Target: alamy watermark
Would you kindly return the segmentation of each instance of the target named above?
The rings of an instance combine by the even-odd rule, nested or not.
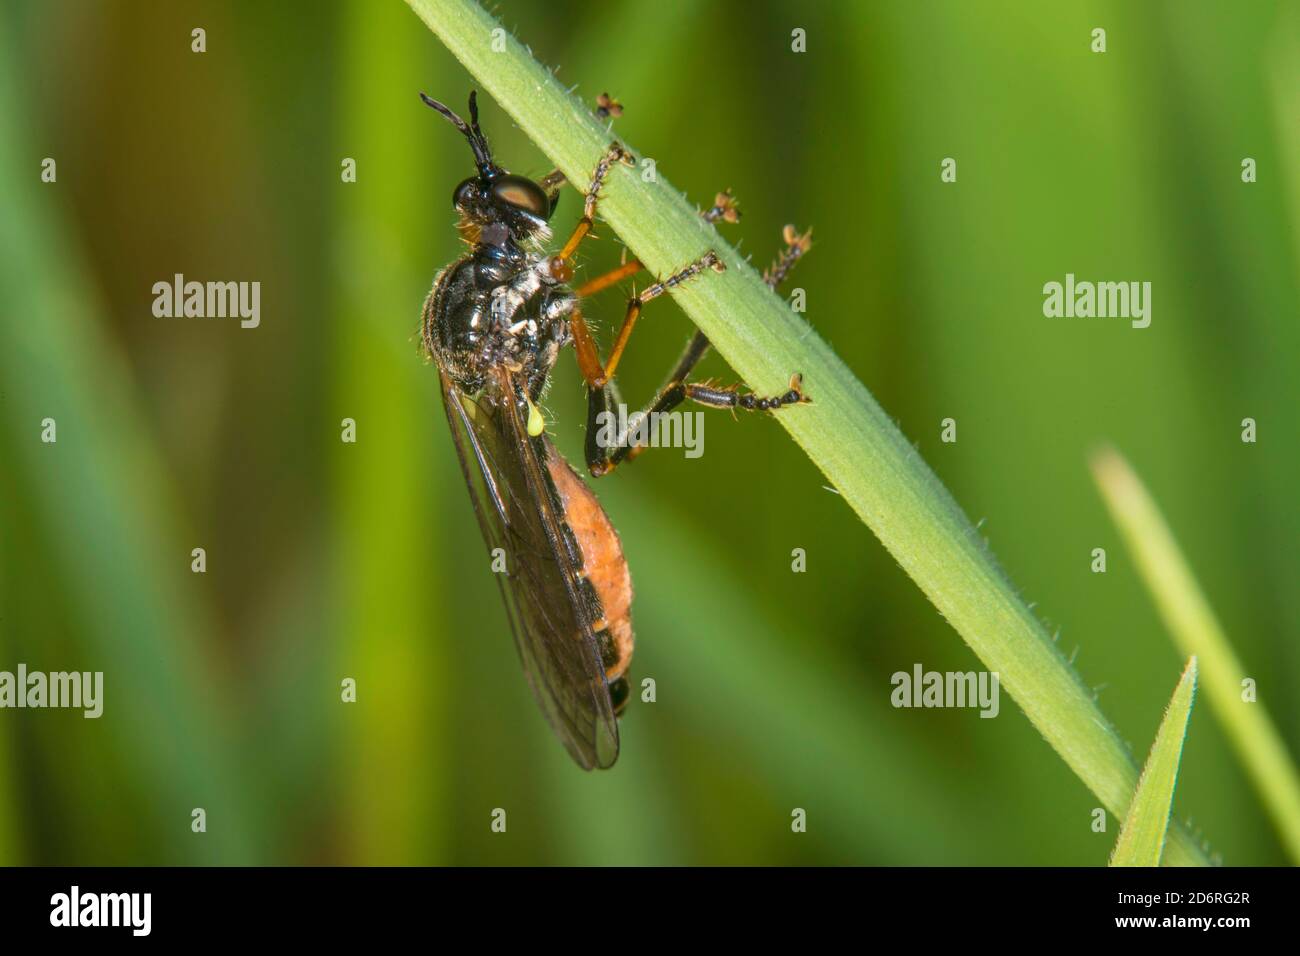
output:
[[[68,893],[57,893],[51,896],[50,925],[54,927],[117,927],[130,928],[134,936],[148,936],[151,931],[151,892],[107,893],[82,892],[78,885],[72,885]]]
[[[1148,328],[1151,323],[1151,281],[1109,282],[1077,281],[1073,273],[1067,273],[1064,283],[1051,281],[1043,286],[1043,315],[1050,318],[1103,318],[1114,317],[1130,319],[1132,328]]]
[[[19,663],[16,672],[0,671],[0,708],[62,708],[83,709],[83,717],[90,719],[99,718],[103,711],[103,672],[54,672],[28,671],[26,663]]]
[[[260,323],[260,281],[210,281],[206,282],[186,281],[183,274],[175,274],[172,282],[160,281],[151,286],[154,298],[152,310],[155,317],[239,318],[241,328],[257,328]]]
[[[614,449],[627,446],[638,447],[683,447],[685,458],[698,458],[703,454],[704,434],[704,412],[634,412],[630,414],[626,405],[620,404],[617,411],[601,411],[596,418],[597,432],[596,441],[599,448]]]
[[[902,671],[894,673],[890,679],[895,688],[891,694],[891,704],[896,708],[980,708],[980,718],[995,718],[1000,711],[1000,685],[998,672],[949,672],[925,671],[920,663],[915,663],[912,672]]]

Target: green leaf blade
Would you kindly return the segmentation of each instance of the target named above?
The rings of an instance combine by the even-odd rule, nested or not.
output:
[[[1159,866],[1163,854],[1183,745],[1194,699],[1197,677],[1197,660],[1194,655],[1189,660],[1167,708],[1124,821],[1110,862],[1110,866]]]
[[[1279,732],[1261,701],[1242,699],[1242,687],[1248,673],[1236,655],[1154,499],[1124,457],[1111,448],[1098,452],[1092,459],[1093,477],[1180,654],[1198,657],[1210,709],[1224,729],[1284,841],[1291,858],[1300,864],[1300,777]]]

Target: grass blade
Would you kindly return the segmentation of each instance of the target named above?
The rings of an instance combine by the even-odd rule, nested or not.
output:
[[[86,669],[105,671],[104,737],[92,753],[108,774],[120,771],[149,797],[146,819],[158,842],[114,848],[112,842],[97,843],[89,862],[248,864],[263,858],[262,824],[256,815],[256,786],[247,782],[233,732],[221,718],[232,706],[226,682],[211,680],[212,624],[201,601],[191,593],[188,550],[170,476],[140,409],[128,364],[107,332],[102,310],[57,212],[53,189],[34,178],[24,109],[28,101],[10,26],[0,17],[0,179],[11,185],[0,225],[0,459],[30,518],[49,539],[76,618],[76,650]],[[44,610],[24,601],[17,588],[0,593],[6,652],[45,657],[52,652]],[[123,790],[114,788],[93,820],[95,837],[127,810]],[[203,806],[217,824],[201,840],[191,839],[190,814],[195,806]],[[46,416],[57,417],[58,444],[42,445],[32,427]],[[25,556],[3,550],[0,559],[16,584]],[[30,611],[38,625],[15,629],[13,622]],[[11,501],[0,502],[0,526],[7,523]]]
[[[713,247],[725,262],[727,272],[674,290],[675,298],[736,371],[760,393],[784,391],[790,372],[801,371],[815,403],[778,419],[989,669],[1000,673],[1003,685],[1054,749],[1112,813],[1124,813],[1139,775],[1130,754],[1068,663],[1003,573],[954,499],[868,391],[816,333],[763,283],[759,275],[665,178],[619,167],[610,173],[600,213],[651,272],[664,275]],[[484,9],[469,0],[406,0],[414,11],[571,181],[584,184],[612,138],[604,125]],[[1171,831],[1171,859],[1181,863],[1207,863],[1205,855],[1184,829]]]
[[[453,769],[448,764],[450,687],[442,633],[431,615],[452,599],[445,591],[442,536],[432,504],[453,492],[423,457],[423,446],[407,437],[425,430],[438,414],[436,376],[418,360],[412,333],[418,324],[418,299],[429,282],[425,264],[401,240],[419,233],[426,209],[410,199],[409,184],[439,173],[419,156],[418,127],[397,121],[401,107],[386,93],[409,75],[428,75],[401,8],[356,4],[347,7],[344,88],[339,103],[341,155],[364,154],[363,164],[384,174],[365,181],[364,189],[339,189],[336,269],[342,280],[336,300],[336,400],[340,415],[354,416],[362,437],[354,444],[335,443],[337,579],[350,585],[338,588],[339,673],[357,678],[359,704],[345,711],[343,760],[348,768],[347,859],[365,865],[406,865],[444,861],[446,833],[433,823],[447,814]],[[420,600],[393,600],[393,595],[420,594]]]
[[[1152,497],[1123,457],[1109,448],[1097,454],[1092,461],[1092,472],[1109,510],[1122,534],[1180,652],[1200,659],[1209,704],[1227,733],[1278,828],[1293,859],[1300,863],[1300,785],[1294,764],[1262,702],[1242,700],[1243,680],[1249,676],[1234,652]]]
[[[1124,822],[1110,862],[1110,866],[1159,866],[1163,852],[1185,735],[1195,693],[1197,674],[1197,661],[1194,655],[1189,660],[1165,713]]]

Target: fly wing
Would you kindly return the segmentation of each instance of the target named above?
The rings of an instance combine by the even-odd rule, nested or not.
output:
[[[519,656],[533,693],[552,728],[576,762],[585,769],[606,768],[615,763],[619,748],[618,728],[592,623],[601,614],[577,590],[579,563],[564,534],[561,505],[545,468],[546,457],[556,453],[545,436],[530,440],[513,402],[476,400],[461,391],[443,375],[441,379],[444,405],[463,471],[488,549],[503,548],[508,571],[498,577]],[[500,394],[515,395],[509,375],[504,372]]]

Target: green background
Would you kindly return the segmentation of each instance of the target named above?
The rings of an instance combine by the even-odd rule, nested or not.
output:
[[[658,702],[629,706],[618,767],[592,776],[574,768],[529,699],[416,331],[420,304],[437,269],[460,254],[449,197],[471,167],[465,143],[416,99],[421,89],[459,108],[473,82],[403,3],[1,2],[0,39],[0,670],[104,670],[105,713],[0,710],[0,861],[11,863],[565,863],[1104,864],[1119,827],[1092,832],[1094,799],[1005,696],[995,721],[968,710],[893,710],[888,699],[895,670],[974,670],[979,663],[772,420],[708,411],[703,458],[654,451],[595,486],[621,533],[637,587],[635,678],[655,677]],[[731,186],[746,215],[725,233],[764,265],[788,222],[814,227],[815,247],[791,281],[807,293],[807,317],[869,387],[975,519],[1012,579],[1059,638],[1140,762],[1182,667],[1089,480],[1087,453],[1110,441],[1130,458],[1158,498],[1293,754],[1300,736],[1300,511],[1296,508],[1300,185],[1300,9],[1273,3],[828,3],[551,0],[498,5],[497,16],[587,99],[607,89],[627,107],[615,130],[701,205]],[[1194,710],[1175,805],[1227,863],[1285,863],[1277,838],[1208,708]],[[153,282],[186,278],[262,282],[262,326],[151,315]],[[1042,285],[1066,276],[1153,283],[1151,328],[1120,320],[1044,318]],[[619,376],[629,402],[650,395],[691,330],[675,305],[648,308]],[[584,400],[574,362],[563,357],[547,403],[559,446],[580,461]],[[551,166],[486,97],[482,121],[500,161],[537,177]],[[582,276],[619,261],[617,239],[606,229],[584,251]],[[612,291],[589,307],[606,335],[623,307]],[[555,223],[562,233],[581,205],[570,189]],[[1108,549],[1108,573],[1090,573],[1094,547]],[[943,157],[958,159],[957,183],[939,181]],[[207,574],[190,573],[193,547],[207,549]],[[357,419],[358,443],[340,442],[342,418]],[[358,702],[340,702],[342,678],[358,680]],[[957,419],[958,442],[939,442],[943,418]],[[58,183],[39,181],[44,157],[57,159]],[[1257,419],[1259,442],[1241,442],[1242,418]],[[807,810],[808,833],[791,833],[792,808]],[[43,418],[57,420],[58,443],[39,441]],[[340,182],[342,158],[357,160],[358,182]],[[1258,161],[1258,183],[1241,182],[1243,157]],[[192,808],[207,810],[207,833],[190,832]],[[1107,53],[1090,52],[1093,28],[1107,29]],[[791,573],[791,549],[806,549],[807,573]],[[508,811],[507,834],[488,828],[496,807]],[[790,51],[793,28],[807,30],[807,53]],[[202,26],[208,52],[191,53],[191,29]],[[732,380],[714,356],[700,374]]]

